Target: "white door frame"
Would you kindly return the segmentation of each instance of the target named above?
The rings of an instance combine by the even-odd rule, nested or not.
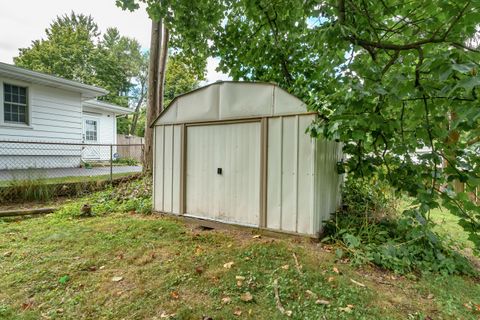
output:
[[[82,142],[85,144],[99,144],[100,122],[100,117],[89,115],[83,114],[82,119]],[[82,158],[85,159],[96,160],[100,160],[101,156],[99,146],[91,146],[89,147],[85,147],[82,153]],[[96,140],[86,140],[86,120],[96,121]]]

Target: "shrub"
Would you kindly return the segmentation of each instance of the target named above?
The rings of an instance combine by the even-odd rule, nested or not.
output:
[[[90,205],[93,215],[103,215],[115,212],[129,212],[133,211],[136,213],[147,214],[151,213],[151,177],[145,177],[141,179],[122,183],[115,187],[110,187],[103,191],[97,192],[65,205],[55,214],[59,217],[81,217],[81,207],[85,204]]]
[[[469,261],[454,249],[454,244],[443,237],[432,231],[433,223],[428,221],[415,209],[410,209],[399,214],[396,207],[396,201],[392,190],[373,181],[347,180],[344,189],[344,210],[337,212],[333,219],[327,222],[325,228],[326,238],[322,241],[338,244],[338,248],[336,252],[338,258],[348,258],[353,265],[358,265],[371,263],[401,274],[412,272],[437,272],[445,274],[471,274],[475,272]]]
[[[134,166],[139,165],[139,161],[135,160],[137,159],[129,158],[118,158],[120,159],[116,159],[112,162],[115,164],[122,165]]]

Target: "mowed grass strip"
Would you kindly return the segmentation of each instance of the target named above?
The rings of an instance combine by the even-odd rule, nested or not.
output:
[[[254,237],[249,231],[199,230],[166,217],[118,214],[82,219],[61,218],[54,214],[43,218],[0,221],[0,319],[202,319],[207,316],[216,319],[423,319],[479,319],[480,287],[478,280],[464,277],[432,275],[402,277],[371,267],[356,269],[335,259],[334,248],[326,248],[306,240]],[[278,284],[278,299],[286,312],[279,311],[274,290],[275,280]]]

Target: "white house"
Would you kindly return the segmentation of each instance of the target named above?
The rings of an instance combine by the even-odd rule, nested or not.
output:
[[[241,225],[316,237],[321,233],[323,224],[340,204],[340,185],[343,178],[337,172],[337,163],[342,159],[342,148],[340,143],[310,137],[305,131],[317,115],[307,111],[305,103],[272,83],[218,82],[175,98],[154,123],[154,176],[153,205],[155,211],[204,220]]]
[[[97,160],[105,160],[110,158],[110,152],[102,152],[100,146],[85,147],[80,144],[116,144],[116,116],[132,113],[130,109],[95,100],[108,93],[104,89],[3,63],[0,63],[0,169],[60,167],[73,167],[80,166],[82,159]],[[15,144],[10,141],[29,142],[31,144],[19,143]]]

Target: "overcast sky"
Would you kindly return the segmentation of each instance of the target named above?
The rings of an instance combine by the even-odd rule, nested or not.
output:
[[[45,30],[56,16],[74,11],[80,13],[92,15],[102,32],[109,27],[117,27],[123,35],[136,38],[145,49],[149,49],[150,31],[150,23],[148,16],[144,10],[138,10],[134,12],[125,12],[115,6],[115,0],[16,0],[12,1],[0,0],[0,62],[13,63],[13,57],[17,56],[19,48],[29,47],[31,41],[45,37]],[[209,58],[207,70],[207,83],[229,79],[226,75],[216,72],[217,61]]]

